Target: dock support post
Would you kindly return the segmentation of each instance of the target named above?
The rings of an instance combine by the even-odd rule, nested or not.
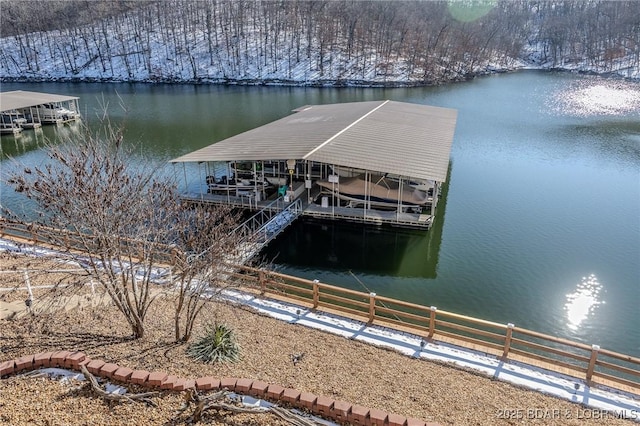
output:
[[[508,323],[507,325],[505,341],[502,357],[503,360],[507,358],[510,348],[512,338],[512,334],[514,326],[514,324],[512,323]]]
[[[375,316],[375,308],[376,300],[375,302],[376,294],[377,293],[371,292],[369,295],[369,318],[368,322],[369,324],[373,323]]]
[[[600,347],[599,345],[594,344],[593,346],[592,344],[592,349],[589,363],[586,374],[586,380],[588,384],[591,381],[595,367],[595,365]]]
[[[264,271],[259,271],[258,273],[259,283],[262,296],[263,295],[266,293],[266,279]]]
[[[435,332],[435,325],[436,317],[437,307],[433,306],[430,307],[430,311],[429,328],[428,339],[432,339]]]

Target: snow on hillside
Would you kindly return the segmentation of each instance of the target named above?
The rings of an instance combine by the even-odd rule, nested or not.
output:
[[[415,85],[424,83],[424,70],[402,58],[389,62],[379,60],[374,50],[349,58],[338,48],[320,52],[314,41],[297,47],[294,52],[287,36],[282,37],[282,42],[268,54],[255,26],[247,25],[240,39],[224,46],[220,43],[211,48],[210,39],[204,31],[184,32],[172,38],[174,45],[166,45],[167,35],[162,36],[162,29],[154,28],[143,33],[127,28],[115,28],[117,21],[109,21],[104,28],[96,30],[86,28],[75,32],[71,31],[55,31],[0,39],[0,79],[104,81],[171,82],[312,85]],[[486,63],[479,62],[472,70],[473,75],[524,68],[551,68],[551,64],[541,62],[534,46],[525,53],[527,59],[502,59]],[[626,78],[640,78],[640,68],[631,66],[631,59],[619,58],[608,68],[590,66],[584,63],[563,63],[560,68],[575,71],[588,72],[595,69]],[[467,78],[460,70],[466,68],[453,63],[438,76],[439,81],[455,81]],[[91,40],[85,34],[92,34],[95,38]]]

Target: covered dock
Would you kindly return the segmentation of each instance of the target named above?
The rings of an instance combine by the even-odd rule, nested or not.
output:
[[[442,183],[446,181],[457,116],[457,110],[425,105],[384,100],[307,106],[297,108],[291,115],[226,139],[172,160],[173,163],[198,163],[199,176],[189,176],[196,183],[188,182],[185,197],[193,201],[228,204],[259,210],[280,196],[288,203],[300,201],[303,207],[300,214],[314,217],[416,228],[429,228],[433,222]]]
[[[2,133],[17,133],[27,128],[37,128],[44,124],[59,124],[71,122],[80,119],[78,97],[73,96],[17,90],[19,91],[0,92],[0,111],[2,119]]]

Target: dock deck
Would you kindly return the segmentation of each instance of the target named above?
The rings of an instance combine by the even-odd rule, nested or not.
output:
[[[264,200],[257,201],[255,197],[245,196],[225,195],[205,193],[193,193],[184,194],[182,198],[188,202],[223,205],[255,211],[267,210],[276,211],[281,211],[291,204],[301,202],[301,212],[296,216],[303,216],[329,220],[341,220],[374,225],[388,225],[416,229],[428,230],[432,225],[434,216],[430,214],[389,211],[370,209],[346,207],[330,206],[325,207],[308,201],[318,194],[316,190],[305,191],[301,182],[294,182],[294,193],[299,194],[287,203],[277,193]]]
[[[425,229],[430,229],[433,220],[433,216],[428,214],[408,213],[398,213],[394,211],[385,211],[368,209],[343,207],[325,207],[315,204],[308,204],[303,213],[304,216],[334,220],[344,220],[354,222],[381,225],[385,224],[410,228]]]

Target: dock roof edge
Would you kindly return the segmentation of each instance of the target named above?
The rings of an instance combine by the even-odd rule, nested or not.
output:
[[[304,159],[330,164],[443,182],[446,178],[457,118],[457,110],[426,105],[386,100],[305,106],[296,109],[295,113],[259,127],[247,131],[174,159],[170,162],[249,161]]]
[[[79,99],[79,97],[73,96],[28,91],[16,90],[18,91],[0,92],[0,111],[2,112],[22,108],[26,108],[53,102],[65,102]]]

